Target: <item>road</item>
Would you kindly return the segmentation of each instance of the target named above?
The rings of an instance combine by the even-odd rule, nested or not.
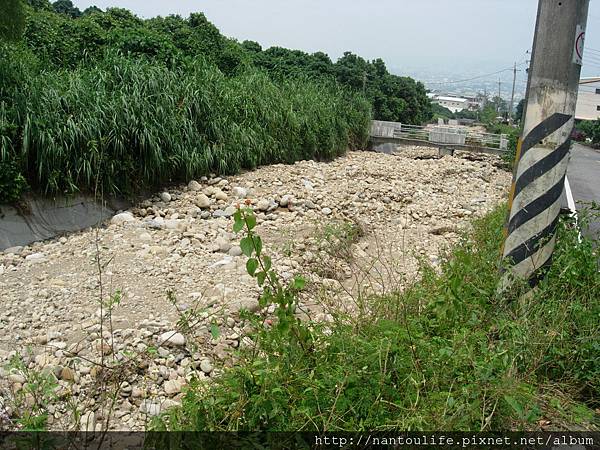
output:
[[[575,143],[571,150],[571,157],[568,168],[567,174],[575,202],[578,209],[586,207],[586,204],[593,201],[600,205],[600,151]],[[591,225],[589,230],[585,230],[585,234],[597,238],[600,236],[600,217],[596,217]]]

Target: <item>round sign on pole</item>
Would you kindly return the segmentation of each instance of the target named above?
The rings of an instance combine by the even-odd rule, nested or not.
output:
[[[584,39],[585,41],[585,30],[578,24],[577,28],[574,53],[573,58],[573,62],[576,64],[582,65],[583,63]]]

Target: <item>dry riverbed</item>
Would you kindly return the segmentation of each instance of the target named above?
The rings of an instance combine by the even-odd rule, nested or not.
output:
[[[310,280],[304,302],[310,317],[327,321],[327,306],[316,300],[322,287],[329,289],[328,300],[340,299],[367,288],[376,291],[400,288],[415,278],[417,257],[427,258],[435,264],[440,251],[457,240],[459,231],[474,217],[483,215],[506,197],[511,174],[498,168],[498,158],[484,156],[433,158],[435,151],[417,148],[405,148],[397,155],[353,151],[331,162],[302,161],[292,165],[274,165],[231,177],[203,179],[170,189],[116,216],[102,227],[21,248],[12,248],[0,255],[0,427],[13,427],[20,408],[33,408],[37,400],[24,387],[38,371],[59,381],[46,403],[51,429],[102,429],[107,423],[111,429],[138,430],[153,416],[179,403],[184,386],[194,377],[209,379],[234,362],[231,350],[249,344],[239,317],[240,307],[256,311],[259,291],[254,280],[245,273],[245,260],[238,246],[240,236],[233,233],[231,214],[243,199],[252,198],[266,252],[273,257],[274,266],[284,279],[302,273]],[[348,223],[361,231],[357,238],[332,253],[325,243]],[[17,370],[13,357],[18,353],[24,366]],[[181,317],[187,317],[192,325],[188,330]],[[76,409],[84,416],[75,421]]]

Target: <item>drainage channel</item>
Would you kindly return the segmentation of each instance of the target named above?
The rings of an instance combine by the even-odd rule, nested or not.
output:
[[[0,205],[0,251],[17,246],[25,246],[37,241],[41,241],[58,237],[67,233],[79,231],[96,225],[111,217],[116,211],[128,208],[131,203],[118,199],[111,199],[105,202],[104,206],[92,197],[78,196],[53,199],[39,198],[32,197],[25,199],[18,208],[7,205]]]

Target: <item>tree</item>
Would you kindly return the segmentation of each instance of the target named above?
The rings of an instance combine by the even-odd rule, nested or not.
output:
[[[449,119],[454,118],[454,114],[450,110],[445,107],[444,107],[437,103],[433,103],[432,106],[432,111],[435,119],[436,118],[440,118]]]
[[[35,6],[28,15],[25,37],[28,46],[44,62],[55,68],[71,68],[100,60],[107,50],[117,50],[132,57],[143,57],[171,67],[184,65],[200,57],[215,65],[227,76],[237,76],[250,67],[262,69],[274,80],[284,80],[292,78],[309,79],[328,83],[333,81],[341,85],[351,94],[362,94],[372,105],[374,118],[413,124],[423,124],[433,116],[432,107],[423,85],[411,78],[390,74],[382,58],[369,61],[348,51],[335,64],[325,52],[310,53],[279,47],[273,47],[263,50],[259,43],[252,41],[239,42],[227,38],[201,13],[193,13],[186,19],[176,15],[143,19],[123,8],[109,8],[104,12],[93,5],[81,13],[70,0],[56,0],[49,11],[44,10],[48,0],[25,0]]]
[[[241,44],[244,49],[252,53],[259,53],[263,50],[261,46],[258,42],[254,41],[246,40]]]
[[[478,120],[479,116],[479,113],[480,112],[466,109],[461,111],[457,111],[453,116],[457,119],[463,119]]]
[[[25,15],[23,5],[21,0],[2,0],[0,7],[0,39],[8,41],[16,41],[20,39],[23,33],[25,26]]]
[[[343,56],[336,62],[335,67],[336,78],[342,83],[350,87],[355,90],[362,90],[365,85],[368,78],[369,64],[366,60],[350,52],[345,52]]]
[[[516,122],[520,122],[522,118],[526,101],[526,99],[521,99],[518,104],[515,111],[514,117]]]
[[[86,16],[95,13],[101,13],[103,12],[102,9],[98,8],[98,7],[94,5],[87,8],[82,12],[82,16]]]
[[[247,53],[238,42],[227,38],[223,49],[217,58],[216,63],[219,68],[224,74],[232,76],[238,73],[250,64],[250,58]]]
[[[57,0],[52,4],[54,11],[60,14],[64,14],[73,18],[80,17],[82,13],[78,8],[74,6],[71,0]]]
[[[333,64],[329,56],[322,52],[316,52],[309,56],[308,69],[313,74],[319,74],[322,76],[331,76],[333,73]]]
[[[49,0],[27,0],[26,3],[35,10],[53,11],[52,5]]]
[[[508,105],[507,101],[498,96],[494,96],[490,102],[497,112],[499,116],[503,113],[508,111]]]
[[[583,133],[584,137],[590,139],[592,145],[596,147],[600,145],[600,119],[592,121],[584,120],[578,123],[576,129]]]
[[[144,56],[168,64],[172,62],[175,56],[176,49],[166,35],[146,27],[128,29],[118,29],[112,30],[110,38],[116,47],[123,52],[132,56]]]
[[[490,102],[488,102],[485,106],[481,112],[480,117],[480,121],[487,124],[494,122],[498,114],[495,106]]]
[[[225,49],[225,38],[215,26],[201,13],[192,13],[186,21],[191,28],[191,33],[186,44],[188,51],[193,55],[205,55],[211,61],[216,62],[220,55]]]

